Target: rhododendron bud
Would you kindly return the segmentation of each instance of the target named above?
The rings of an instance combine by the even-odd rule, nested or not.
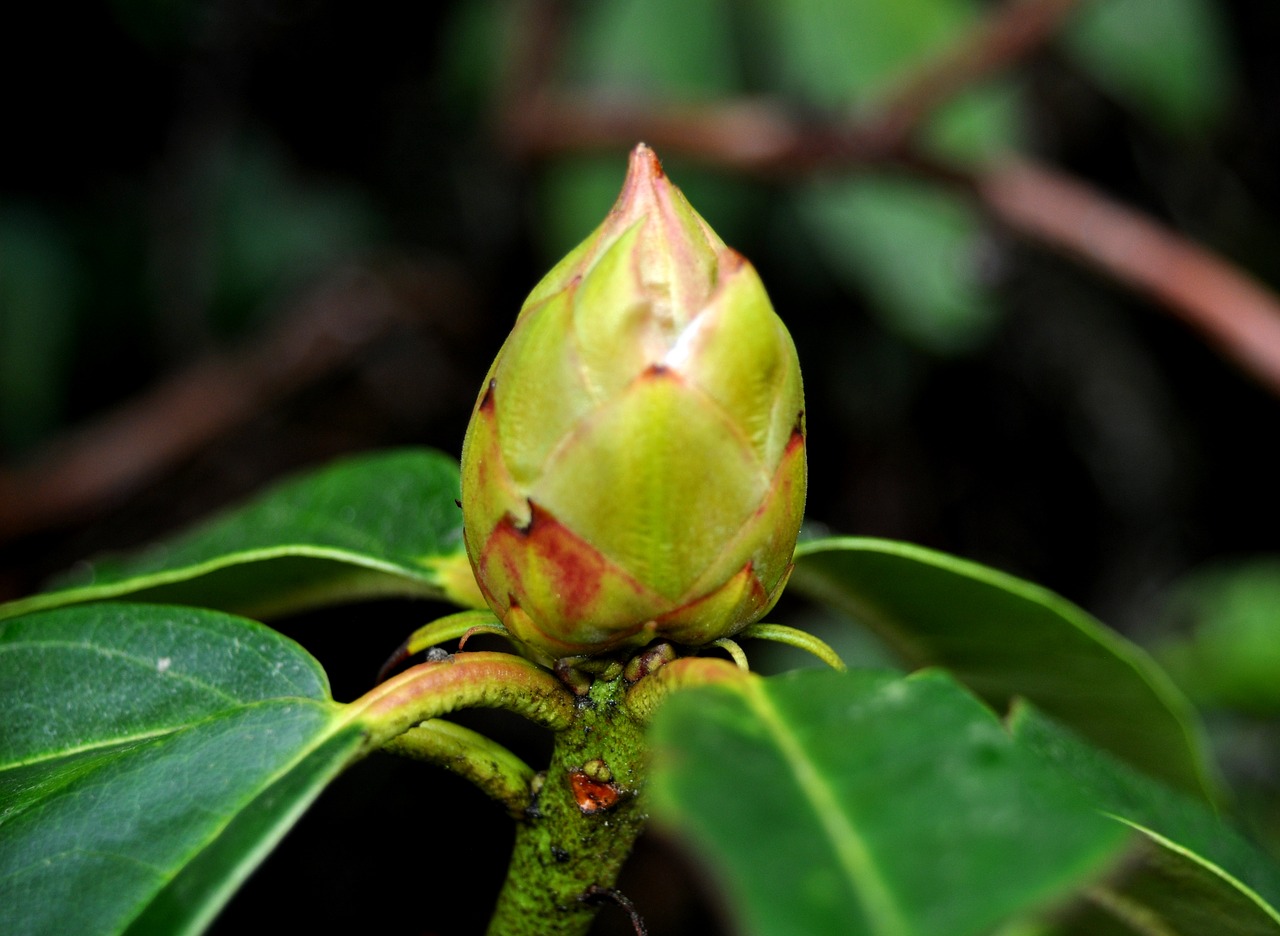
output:
[[[642,144],[634,150],[621,195],[602,225],[535,286],[485,380],[464,441],[462,493],[467,550],[482,594],[513,637],[553,658],[642,645],[657,637],[693,646],[731,635],[760,618],[775,602],[787,579],[803,510],[806,480],[802,386],[795,348],[750,263],[723,243],[666,177],[653,152]]]

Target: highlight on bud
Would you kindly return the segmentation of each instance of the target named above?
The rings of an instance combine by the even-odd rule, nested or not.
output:
[[[806,483],[803,395],[796,350],[751,264],[723,243],[666,177],[653,151],[641,143],[634,151],[620,197],[600,227],[551,270],[531,292],[484,382],[467,432],[462,455],[462,502],[467,553],[485,599],[513,637],[553,659],[646,644],[656,637],[694,646],[732,635],[767,613],[786,584],[803,511]]]

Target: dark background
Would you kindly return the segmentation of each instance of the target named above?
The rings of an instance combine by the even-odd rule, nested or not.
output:
[[[142,545],[238,500],[283,474],[350,452],[411,443],[457,453],[478,385],[528,289],[571,241],[588,233],[610,204],[567,205],[554,182],[577,164],[523,151],[504,135],[480,35],[502,25],[504,5],[478,2],[373,7],[322,1],[115,3],[27,6],[0,27],[0,72],[7,90],[0,157],[0,378],[0,600],[20,596],[84,556]],[[748,177],[673,154],[666,168],[724,237],[754,261],[796,341],[806,378],[810,455],[809,518],[834,531],[905,539],[978,560],[1047,585],[1139,640],[1158,647],[1182,626],[1169,602],[1199,570],[1273,555],[1280,512],[1276,398],[1182,323],[1125,286],[991,224],[972,256],[996,323],[963,348],[937,349],[895,329],[866,294],[813,259],[823,251],[789,199],[801,176]],[[1220,20],[1230,89],[1195,132],[1172,132],[1099,85],[1053,41],[1018,65],[1030,150],[1120,202],[1148,213],[1277,287],[1280,139],[1280,7],[1243,2],[1207,4]],[[504,868],[511,824],[477,792],[440,772],[378,756],[341,779],[228,908],[217,933],[264,923],[320,932],[465,933],[481,928]],[[360,694],[387,653],[437,609],[391,602],[328,610],[278,623],[329,668],[339,700]],[[649,915],[652,932],[707,932],[709,909],[692,873],[664,846],[643,845],[622,885]],[[1237,732],[1222,751],[1245,788],[1270,788],[1272,763]],[[736,13],[734,35],[744,62],[770,41]],[[542,742],[512,725],[481,723],[536,760]],[[626,145],[590,165],[622,181]],[[743,66],[741,92],[772,91],[759,69]],[[122,408],[137,419],[133,432],[96,431]],[[116,484],[94,484],[126,455],[138,464]],[[604,913],[600,932],[627,932],[621,914]]]

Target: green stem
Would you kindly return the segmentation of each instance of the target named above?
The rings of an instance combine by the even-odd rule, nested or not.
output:
[[[506,633],[491,612],[484,609],[458,612],[431,622],[416,630],[403,642],[383,665],[378,675],[379,682],[410,657],[431,647],[459,638],[478,627],[487,628],[491,626]]]
[[[724,659],[705,657],[685,657],[664,665],[631,687],[627,694],[626,704],[629,711],[640,721],[647,724],[661,702],[670,692],[682,687],[722,682],[737,682],[757,678],[751,673]]]
[[[648,756],[644,730],[663,697],[682,686],[755,678],[727,660],[689,657],[668,662],[669,657],[655,653],[647,666],[631,666],[621,675],[615,670],[597,678],[578,700],[571,727],[557,732],[551,762],[532,805],[519,823],[507,879],[488,930],[489,936],[579,936],[586,933],[599,907],[590,898],[610,891],[644,824],[643,789]]]
[[[740,637],[768,640],[795,647],[810,653],[841,673],[847,671],[847,666],[831,646],[814,635],[790,626],[766,623],[758,623],[749,626],[738,633]]]
[[[490,936],[579,936],[587,931],[598,908],[586,899],[593,893],[611,888],[643,825],[644,817],[641,796],[645,767],[643,725],[625,705],[626,681],[620,675],[611,680],[597,680],[578,702],[572,727],[557,734],[551,762],[533,805],[519,825],[507,879],[488,930]]]
[[[531,789],[535,772],[520,759],[501,745],[474,731],[442,719],[431,719],[394,738],[385,744],[383,749],[392,753],[437,764],[469,780],[492,798],[503,804],[513,817],[520,818],[531,804]]]
[[[455,654],[444,660],[420,664],[380,684],[347,707],[347,720],[362,723],[368,733],[367,747],[371,749],[382,745],[420,723],[468,707],[500,708],[512,711],[553,730],[565,729],[574,721],[575,707],[572,695],[550,672],[522,658],[506,653],[477,651]]]

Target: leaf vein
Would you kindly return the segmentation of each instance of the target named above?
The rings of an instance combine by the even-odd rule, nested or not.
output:
[[[868,844],[845,816],[835,793],[820,775],[815,765],[801,745],[783,723],[782,717],[759,683],[751,685],[748,691],[748,701],[768,731],[791,771],[796,783],[812,808],[830,846],[866,912],[872,931],[880,936],[906,936],[910,931],[902,909],[897,903],[886,881],[877,868]]]

